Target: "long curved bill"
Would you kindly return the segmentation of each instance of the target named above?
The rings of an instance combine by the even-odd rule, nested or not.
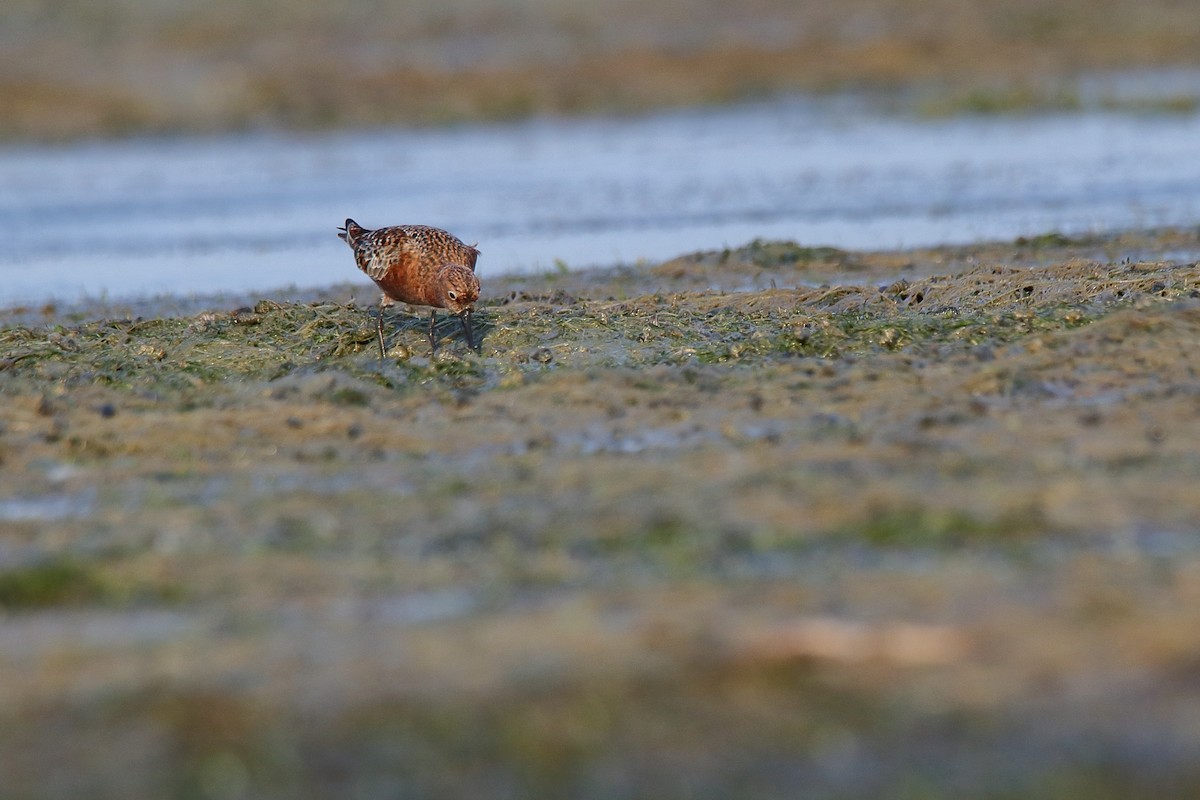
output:
[[[479,349],[476,345],[474,338],[472,322],[472,309],[467,309],[460,313],[459,318],[469,347],[479,353]]]

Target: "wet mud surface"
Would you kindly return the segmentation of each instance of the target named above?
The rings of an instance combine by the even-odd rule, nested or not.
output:
[[[1200,233],[1189,228],[1074,241],[1055,235],[994,245],[866,254],[767,241],[647,267],[487,280],[475,320],[482,353],[470,353],[447,318],[437,355],[430,359],[423,316],[388,310],[388,358],[376,358],[373,308],[345,301],[359,287],[121,316],[112,308],[5,311],[0,334],[0,768],[12,797],[1075,797],[1186,796],[1200,788],[1200,492]]]

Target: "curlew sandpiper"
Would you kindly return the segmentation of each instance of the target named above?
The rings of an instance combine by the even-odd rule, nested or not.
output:
[[[357,265],[381,290],[377,330],[381,362],[384,356],[383,308],[396,302],[432,307],[428,332],[432,355],[436,353],[435,325],[437,308],[442,308],[459,317],[468,345],[476,350],[472,325],[473,306],[479,296],[480,286],[474,270],[479,251],[444,230],[422,225],[402,225],[369,230],[348,218],[338,234],[352,249]]]

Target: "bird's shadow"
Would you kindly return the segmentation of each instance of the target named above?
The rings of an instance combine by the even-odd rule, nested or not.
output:
[[[419,333],[422,339],[427,340],[429,328],[429,313],[415,313],[401,309],[385,308],[381,310],[377,307],[370,312],[371,323],[376,323],[376,314],[383,313],[383,325],[385,344],[395,344],[394,336],[399,333],[406,334],[413,332]],[[461,318],[439,310],[434,329],[434,338],[439,348],[457,339],[466,345],[466,337]],[[489,334],[496,327],[490,315],[477,310],[472,313],[472,331],[476,348],[481,350]]]

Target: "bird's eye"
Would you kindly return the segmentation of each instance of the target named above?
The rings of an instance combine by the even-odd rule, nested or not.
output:
[[[452,290],[451,289],[448,293],[449,298],[452,300],[456,300],[458,295],[456,291]]]

